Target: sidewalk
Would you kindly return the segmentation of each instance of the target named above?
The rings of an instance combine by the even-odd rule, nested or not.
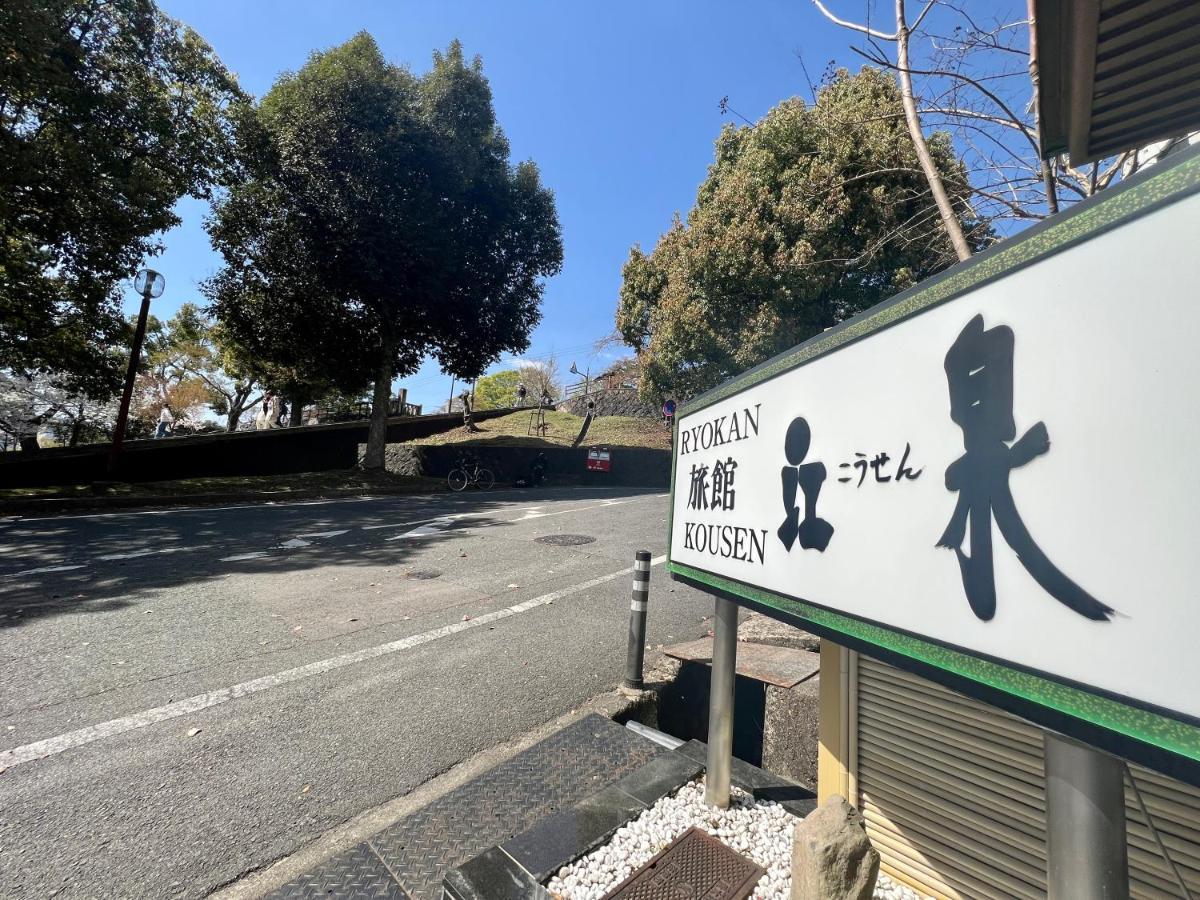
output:
[[[316,900],[320,898],[411,898],[415,900],[441,900],[442,880],[447,872],[529,829],[536,821],[591,796],[667,750],[594,712],[566,727],[364,841],[267,895],[271,900]]]
[[[607,835],[704,770],[706,745],[692,740],[671,751],[601,715],[590,713],[336,855],[265,895],[268,900],[314,900],[332,898],[387,900],[443,900],[443,880],[449,875],[457,896],[472,899],[532,897],[542,892],[540,885],[554,872],[605,839]],[[762,799],[774,799],[799,818],[812,810],[816,798],[807,789],[736,759],[733,763],[733,783]]]

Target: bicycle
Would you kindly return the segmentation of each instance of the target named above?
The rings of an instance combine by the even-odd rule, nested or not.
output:
[[[483,491],[494,487],[495,479],[493,473],[488,469],[475,462],[460,460],[459,465],[450,471],[447,477],[447,484],[452,491],[461,492],[469,485],[474,485]]]

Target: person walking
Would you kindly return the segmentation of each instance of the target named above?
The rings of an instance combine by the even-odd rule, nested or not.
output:
[[[255,421],[256,430],[265,430],[270,428],[269,416],[274,396],[273,392],[269,392],[264,395],[260,411],[257,415]]]
[[[165,403],[161,409],[155,434],[155,439],[159,439],[169,435],[174,422],[174,419],[168,407]]]

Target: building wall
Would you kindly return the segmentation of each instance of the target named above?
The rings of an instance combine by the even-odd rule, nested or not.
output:
[[[1042,898],[1046,893],[1045,814],[1042,730],[1023,720],[823,640],[821,666],[821,716],[818,793],[821,800],[835,793],[846,797],[863,812],[869,836],[881,854],[883,871],[935,898]],[[1126,782],[1126,813],[1132,897],[1141,898],[1183,896],[1143,814],[1132,786],[1135,781],[1154,825],[1193,894],[1200,894],[1200,790],[1132,764]]]

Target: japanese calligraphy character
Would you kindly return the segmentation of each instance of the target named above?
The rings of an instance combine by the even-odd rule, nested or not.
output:
[[[731,457],[724,462],[717,460],[712,469],[712,487],[711,508],[715,509],[730,510],[734,508],[735,493],[733,487],[735,473],[738,463]]]
[[[865,479],[869,465],[866,459],[866,454],[856,452],[855,456],[859,458],[852,464],[848,462],[839,464],[839,469],[846,469],[855,468],[859,470],[859,480],[856,487],[861,487]],[[840,483],[846,483],[852,480],[851,476],[837,478]]]
[[[992,516],[1002,536],[1037,583],[1054,598],[1088,619],[1107,621],[1115,610],[1098,601],[1056,567],[1034,541],[1016,509],[1009,484],[1010,472],[1049,452],[1050,442],[1046,425],[1039,421],[1014,443],[1016,428],[1013,412],[1013,331],[1004,325],[985,330],[982,316],[976,315],[963,329],[946,355],[944,366],[948,380],[951,418],[962,429],[965,453],[946,468],[946,489],[959,494],[955,510],[937,546],[955,550],[967,599],[974,613],[982,620],[990,620],[995,615],[996,595],[992,541]],[[970,522],[970,557],[961,549]]]
[[[689,497],[687,506],[691,509],[708,509],[708,490],[707,477],[709,469],[708,465],[699,465],[693,464],[691,471],[691,481]]]
[[[781,470],[783,504],[787,515],[777,532],[780,539],[789,552],[798,538],[801,548],[825,551],[834,532],[833,525],[816,515],[816,507],[821,487],[826,477],[826,468],[822,462],[802,463],[810,448],[811,432],[807,421],[802,417],[797,417],[790,424],[785,437],[785,456],[789,464]],[[795,501],[798,487],[804,497],[803,520]]]
[[[891,480],[891,476],[881,476],[882,468],[892,459],[884,452],[876,455],[874,459],[870,462],[870,466],[874,471],[874,477],[877,482],[884,483]]]
[[[905,449],[900,462],[898,471],[895,477],[897,484],[903,479],[916,480],[924,469],[919,469],[914,472],[907,464],[908,457],[911,451],[911,445],[906,442]]]

